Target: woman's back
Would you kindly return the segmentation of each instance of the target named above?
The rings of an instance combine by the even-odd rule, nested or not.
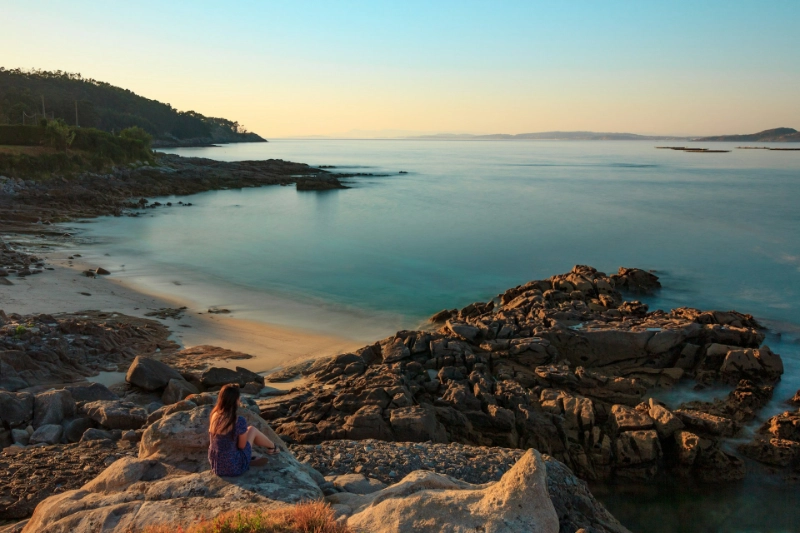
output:
[[[210,443],[208,458],[213,472],[221,476],[239,476],[249,469],[252,451],[249,441],[242,450],[238,448],[238,437],[247,431],[247,423],[243,416],[238,416],[233,428],[229,432],[222,434],[209,433]],[[215,427],[212,420],[211,427]]]

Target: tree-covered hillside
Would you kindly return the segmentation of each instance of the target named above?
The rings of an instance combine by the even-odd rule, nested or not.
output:
[[[79,126],[118,132],[128,127],[139,126],[152,135],[160,145],[221,142],[252,142],[265,140],[256,134],[248,132],[237,122],[221,118],[208,117],[193,111],[179,111],[169,105],[137,95],[131,91],[76,74],[59,71],[53,72],[35,70],[7,69],[0,67],[0,124],[21,124],[25,113],[28,122],[33,120],[33,115],[42,113],[42,96],[47,117],[60,118],[70,125],[76,125],[76,101]]]

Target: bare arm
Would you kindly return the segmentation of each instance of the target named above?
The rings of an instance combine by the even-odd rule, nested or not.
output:
[[[240,434],[237,438],[237,443],[238,449],[243,450],[246,446],[248,441],[248,437],[247,432]]]

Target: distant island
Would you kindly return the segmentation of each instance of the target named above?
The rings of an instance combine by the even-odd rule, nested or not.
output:
[[[512,134],[493,134],[483,135],[461,134],[439,134],[408,137],[413,139],[436,140],[647,140],[684,140],[688,137],[668,136],[648,136],[629,133],[596,132],[582,131],[551,131],[547,132]]]
[[[178,111],[170,105],[140,96],[131,91],[73,73],[58,71],[53,72],[38,70],[7,69],[0,67],[0,124],[35,124],[42,118],[64,120],[68,125],[93,128],[117,133],[124,129],[135,126],[142,128],[153,137],[153,147],[205,146],[221,143],[254,142],[267,142],[262,137],[245,129],[240,123],[223,118],[208,117],[194,111]]]
[[[692,139],[693,141],[714,142],[722,141],[727,142],[800,142],[800,132],[792,128],[782,127],[762,131],[758,133],[739,135],[729,135],[715,136]]]

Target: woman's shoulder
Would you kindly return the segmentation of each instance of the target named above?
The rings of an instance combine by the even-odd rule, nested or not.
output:
[[[247,422],[245,418],[243,416],[239,415],[237,418],[236,423],[236,428],[238,433],[240,433],[246,431],[247,426]]]

